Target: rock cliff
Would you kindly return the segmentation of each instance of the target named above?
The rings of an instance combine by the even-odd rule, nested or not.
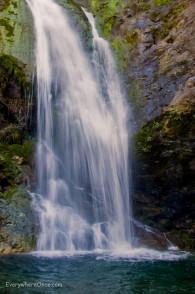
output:
[[[183,248],[194,248],[195,227],[194,214],[194,204],[195,188],[194,184],[195,172],[194,165],[195,131],[194,127],[195,85],[195,2],[188,0],[158,0],[96,1],[81,1],[95,14],[100,31],[110,42],[115,53],[119,68],[124,78],[129,100],[133,108],[137,131],[135,138],[135,147],[134,154],[136,158],[134,175],[135,183],[134,203],[135,217],[147,224],[159,229],[167,234],[171,240]]]

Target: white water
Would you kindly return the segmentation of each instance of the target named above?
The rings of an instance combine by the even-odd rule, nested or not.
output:
[[[42,251],[65,250],[72,252],[82,250],[112,250],[131,247],[132,236],[129,221],[130,213],[129,195],[128,154],[128,132],[127,128],[128,108],[124,100],[111,51],[107,42],[98,36],[92,16],[86,13],[91,24],[94,38],[94,45],[93,64],[90,63],[90,58],[83,50],[78,34],[70,25],[69,18],[64,9],[51,0],[27,0],[34,18],[36,37],[36,55],[38,106],[38,141],[37,154],[38,188],[35,204],[40,220],[41,229],[38,240],[37,249]]]
[[[29,254],[38,257],[44,257],[53,259],[54,258],[61,258],[65,257],[70,258],[78,257],[91,256],[97,260],[118,261],[138,262],[149,261],[172,261],[183,260],[188,258],[192,255],[190,253],[183,251],[172,250],[162,251],[153,250],[153,249],[142,248],[123,250],[123,247],[122,250],[116,250],[112,251],[106,250],[100,250],[86,251],[82,250],[72,251],[34,251]]]

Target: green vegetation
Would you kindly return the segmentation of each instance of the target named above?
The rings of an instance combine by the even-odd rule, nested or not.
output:
[[[115,18],[118,12],[118,10],[122,4],[119,3],[121,2],[117,0],[107,1],[100,1],[92,0],[91,3],[91,9],[93,13],[97,16],[98,16],[98,25],[104,37],[109,39],[112,28],[113,27]]]
[[[21,60],[29,66],[29,70],[32,63],[33,45],[32,19],[30,11],[27,8],[27,4],[25,0],[13,0],[5,1],[0,0],[0,27],[1,25],[0,34],[0,54],[6,54],[14,56]]]
[[[23,129],[21,127],[11,124],[9,124],[9,125],[0,130],[0,142],[3,143],[13,144],[14,143],[21,143],[23,139]]]
[[[27,165],[31,162],[33,155],[34,144],[33,141],[25,141],[22,145],[16,144],[8,145],[10,144],[5,144],[1,143],[0,146],[0,167],[1,171],[0,176],[0,199],[1,197],[5,198],[6,196],[10,196],[15,189],[20,185],[21,185],[22,179],[22,167],[23,165]]]
[[[152,151],[154,141],[156,138],[157,133],[159,135],[162,130],[162,126],[160,122],[158,121],[153,121],[153,122],[149,124],[144,127],[135,135],[136,149],[137,152],[142,155],[146,155]]]
[[[124,14],[129,9],[133,9],[131,10],[135,13],[134,14],[139,12],[140,11],[144,11],[149,9],[150,8],[150,4],[145,2],[144,0],[133,0],[125,2],[116,0],[108,1],[100,1],[92,0],[91,2],[90,0],[91,11],[97,16],[98,22],[98,26],[101,32],[104,37],[110,40],[112,39],[111,34],[113,28],[115,24],[116,19]],[[125,41],[131,43],[131,37],[133,36],[130,36],[130,40],[128,40],[128,36],[126,36]]]
[[[20,157],[22,161],[21,164],[27,164],[31,161],[33,153],[34,147],[34,142],[31,140],[27,140],[22,144],[11,144],[13,145],[2,143],[0,145],[0,152],[3,157],[10,159],[14,159],[15,156]]]
[[[118,37],[118,38],[113,39],[111,42],[112,48],[113,48],[117,58],[118,65],[120,69],[124,69],[128,66],[128,62],[129,54],[132,50],[136,48],[139,40],[139,31],[137,30],[133,30],[131,31],[126,33],[126,34],[123,39]]]
[[[154,5],[159,6],[163,6],[168,5],[172,2],[174,1],[172,0],[154,0]]]
[[[5,19],[0,19],[0,26],[5,28],[6,33],[7,37],[12,37],[14,33],[14,28],[10,23],[9,19],[7,18],[3,18]]]
[[[19,186],[22,185],[23,179],[23,165],[30,165],[33,149],[33,141],[23,141],[27,138],[25,120],[24,116],[25,116],[26,107],[25,92],[29,89],[31,85],[30,81],[25,72],[25,68],[24,64],[14,57],[6,54],[0,54],[0,105],[1,107],[0,120],[1,125],[0,130],[0,198],[10,197]]]
[[[194,111],[192,110],[189,112],[182,112],[170,111],[158,118],[149,123],[145,126],[135,135],[136,149],[138,153],[142,156],[152,156],[156,153],[163,151],[167,152],[175,149],[177,152],[178,159],[185,159],[192,155],[192,151],[191,147],[185,144],[184,139],[186,139],[186,142],[191,141],[195,133],[195,120]],[[178,138],[183,139],[182,142],[179,142]],[[177,151],[177,144],[180,147]]]
[[[4,90],[8,81],[8,80],[13,79],[19,87],[21,87],[22,92],[24,92],[24,90],[27,90],[30,85],[30,82],[26,75],[25,71],[24,64],[20,63],[19,60],[12,56],[4,54],[3,54],[1,55],[0,56],[0,86],[1,90]]]
[[[150,18],[154,21],[159,18],[162,24],[161,27],[157,27],[153,29],[153,35],[155,39],[155,40],[162,39],[163,39],[168,36],[170,32],[173,28],[177,28],[178,24],[178,17],[179,17],[186,6],[187,4],[187,2],[182,2],[184,3],[173,3],[173,4],[170,10],[165,15],[161,15],[161,12],[157,10],[152,12]]]
[[[4,10],[4,9],[10,5],[10,0],[0,0],[0,11]]]

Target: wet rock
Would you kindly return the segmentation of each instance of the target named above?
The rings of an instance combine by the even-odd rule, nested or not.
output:
[[[186,87],[192,88],[195,87],[195,76],[190,78],[189,78],[186,83]]]
[[[33,250],[35,247],[36,236],[35,225],[35,217],[31,205],[31,201],[30,197],[26,191],[22,187],[13,190],[9,198],[4,199],[0,199],[0,254],[6,254],[16,252],[27,252]]]
[[[133,226],[135,237],[137,239],[134,240],[135,244],[134,245],[138,247],[143,247],[143,246],[151,249],[162,250],[166,250],[170,247],[171,243],[167,238],[165,234],[162,233],[156,229],[154,229],[149,226],[143,224],[139,222],[134,220],[133,222]]]
[[[195,208],[194,204],[195,190],[195,184],[194,180],[195,176],[194,160],[195,148],[195,105],[188,103],[184,109],[183,98],[179,104],[178,100],[170,110],[151,122],[139,131],[136,137],[136,146],[137,158],[139,159],[135,176],[136,184],[135,182],[136,198],[134,199],[135,217],[140,221],[168,234],[170,240],[179,247],[185,249],[194,249],[195,245],[195,221],[194,214]]]

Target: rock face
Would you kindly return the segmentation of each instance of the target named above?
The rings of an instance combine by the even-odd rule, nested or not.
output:
[[[116,55],[117,60],[125,81],[128,92],[129,99],[134,110],[138,133],[135,137],[135,197],[134,201],[135,217],[142,222],[167,233],[170,239],[182,248],[192,249],[195,245],[194,241],[195,237],[194,201],[195,191],[194,180],[195,176],[194,172],[195,162],[194,154],[195,142],[194,118],[195,72],[195,3],[191,0],[159,0],[137,1],[132,0],[122,1],[86,1],[85,5],[96,15],[100,31],[110,42]]]
[[[195,245],[195,222],[194,218],[195,204],[194,200],[195,192],[195,184],[194,180],[195,176],[195,104],[188,103],[188,98],[193,102],[192,91],[184,90],[180,97],[178,95],[173,107],[156,119],[149,123],[139,131],[136,137],[136,150],[139,161],[135,175],[136,182],[135,187],[136,191],[135,196],[135,214],[138,219],[145,223],[157,228],[161,231],[166,232],[170,240],[181,248],[194,249]]]
[[[0,253],[6,254],[16,252],[28,252],[35,248],[36,236],[35,217],[32,210],[30,197],[24,188],[20,187],[21,188],[15,188],[3,195],[1,192],[0,203]]]
[[[31,21],[28,21],[30,15],[26,8],[25,1],[5,1],[0,0],[0,22],[1,26],[0,33],[0,253],[25,252],[34,249],[35,243],[35,234],[36,228],[35,219],[31,205],[31,199],[27,191],[33,181],[32,169],[33,159],[33,143],[32,139],[34,128],[34,123],[36,120],[34,106],[32,102],[31,91],[32,88],[30,75],[32,60],[32,40]],[[33,124],[31,119],[34,115]]]
[[[32,125],[29,120],[30,118],[29,113],[32,113],[32,104],[25,94],[30,88],[30,81],[25,73],[25,65],[21,62],[12,56],[6,55],[1,55],[0,58],[0,143],[0,253],[5,253],[27,251],[34,249],[35,237],[35,219],[33,215],[30,197],[26,189],[30,189],[30,185],[33,181],[32,169],[33,155],[33,142],[30,138],[30,133],[29,126],[32,130]]]
[[[195,31],[195,3],[189,0],[145,1],[136,1],[132,0],[126,1],[105,1],[89,1],[91,9],[97,17],[100,29],[105,37],[109,39],[118,59],[119,67],[123,70],[128,92],[129,98],[134,108],[134,113],[139,127],[143,124],[161,114],[164,108],[170,104],[174,97],[176,92],[184,87],[186,80],[194,75],[195,51],[194,41]]]

